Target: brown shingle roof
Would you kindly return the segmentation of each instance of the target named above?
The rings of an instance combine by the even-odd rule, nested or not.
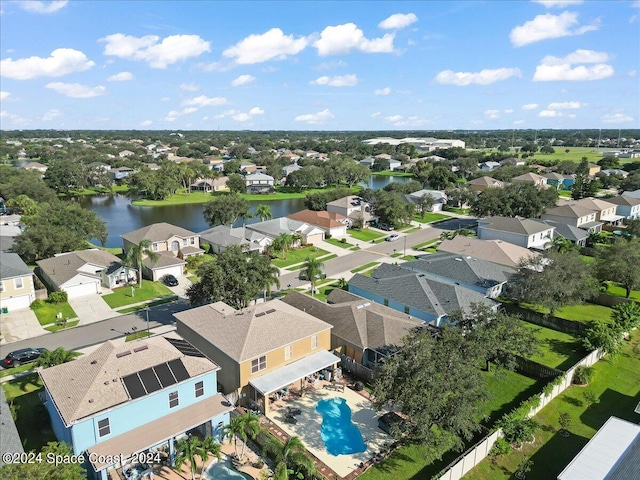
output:
[[[307,209],[288,215],[288,218],[325,228],[333,228],[343,226],[345,225],[338,220],[347,220],[344,216],[336,213],[332,213],[325,211],[314,211]]]
[[[484,218],[479,220],[479,228],[483,228],[514,233],[524,235],[529,235],[549,230],[551,227],[538,220],[529,219],[514,217],[505,217],[495,216]]]
[[[106,269],[116,268],[122,264],[119,258],[107,251],[96,249],[89,249],[61,254],[51,258],[41,260],[36,262],[43,272],[59,286],[65,283],[79,273],[78,269],[87,264],[91,264]],[[91,273],[85,271],[84,274],[91,275]]]
[[[186,229],[164,222],[146,226],[128,233],[123,234],[122,238],[136,245],[141,241],[146,239],[152,241],[165,241],[174,236],[183,237],[181,238],[197,236],[197,234]]]
[[[605,199],[607,202],[615,204],[615,205],[632,206],[640,205],[640,198],[636,198],[622,195],[622,196],[613,197]]]
[[[459,235],[451,240],[444,240],[438,247],[438,251],[451,253],[468,256],[481,259],[510,267],[517,267],[520,259],[525,258],[527,259],[539,255],[527,249],[510,243],[499,240],[482,240]]]

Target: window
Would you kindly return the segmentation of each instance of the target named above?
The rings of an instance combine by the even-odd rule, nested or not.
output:
[[[314,349],[318,347],[318,337],[317,335],[313,335],[311,338],[311,348]]]
[[[285,360],[289,360],[292,358],[293,354],[293,345],[288,345],[286,346],[285,347],[285,355],[284,353]]]
[[[196,398],[204,395],[204,382],[202,381],[195,383],[195,396]]]
[[[24,282],[22,277],[19,277],[14,279],[14,285],[15,289],[22,289],[24,286]]]
[[[385,298],[383,304],[384,302],[384,306],[389,306],[389,300]]]
[[[409,306],[405,306],[404,308],[404,312],[405,314],[409,314],[410,312],[410,308]]]
[[[190,243],[191,245],[195,245],[195,237],[190,237]]]
[[[262,356],[260,357],[252,360],[251,363],[251,373],[254,374],[258,372],[267,368],[267,365],[266,356]]]
[[[175,240],[171,242],[170,247],[171,251],[179,251],[180,249],[180,243],[176,240]]]
[[[157,243],[153,243],[152,246],[152,250],[155,251],[153,252],[158,251],[158,245]]]
[[[0,292],[4,292],[5,290],[4,281],[1,281],[0,279]]]
[[[173,408],[179,405],[178,391],[174,391],[174,392],[169,393],[169,408]]]
[[[109,418],[105,418],[107,419],[99,420],[98,423],[98,429],[99,437],[103,437],[110,434],[110,425]]]

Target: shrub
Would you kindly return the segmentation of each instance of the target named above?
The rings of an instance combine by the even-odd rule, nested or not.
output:
[[[588,384],[593,377],[595,373],[594,369],[591,367],[587,367],[583,365],[579,365],[576,369],[573,376],[572,383],[579,385],[584,385]]]
[[[499,438],[494,444],[492,448],[489,453],[490,456],[496,458],[504,455],[508,455],[512,449],[510,444],[503,438]]]
[[[41,307],[44,305],[44,301],[40,299],[37,299],[33,301],[30,306],[31,309],[36,309]]]
[[[532,418],[522,418],[517,415],[517,411],[507,415],[501,420],[500,425],[503,431],[504,437],[509,444],[520,445],[532,439],[535,432],[540,426],[536,420]]]
[[[357,381],[354,386],[354,389],[357,391],[362,391],[364,389],[364,385],[363,382],[359,381]]]
[[[63,303],[68,301],[68,297],[67,292],[63,291],[54,291],[56,292],[51,292],[48,297],[47,302],[54,304],[56,304]]]
[[[339,241],[344,244],[345,242],[346,244],[346,238],[343,238]]]
[[[572,421],[570,414],[566,412],[561,412],[563,413],[560,413],[558,421],[561,428],[561,432],[567,432],[568,428],[570,428]]]

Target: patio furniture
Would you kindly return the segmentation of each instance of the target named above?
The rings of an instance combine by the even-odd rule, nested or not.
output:
[[[301,413],[301,409],[296,407],[287,407],[287,415],[293,416],[302,414]]]

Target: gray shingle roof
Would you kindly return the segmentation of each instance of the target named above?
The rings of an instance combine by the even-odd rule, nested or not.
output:
[[[240,310],[236,310],[223,302],[217,302],[174,314],[177,320],[178,332],[181,324],[194,331],[237,362],[240,363],[302,339],[332,328],[329,324],[278,300],[273,300]]]
[[[632,206],[640,205],[640,198],[636,198],[622,195],[622,196],[613,197],[605,199],[607,202],[615,204],[615,205]]]
[[[142,264],[147,268],[153,269],[162,268],[178,265],[185,265],[186,261],[180,258],[175,256],[169,252],[157,252],[157,258],[154,262],[148,257],[144,258]]]
[[[543,223],[539,220],[527,219],[515,217],[505,217],[496,216],[484,218],[479,220],[479,228],[483,228],[514,233],[524,235],[530,235],[549,230],[549,226]]]
[[[558,207],[548,208],[542,216],[544,219],[544,215],[550,215],[567,217],[572,218],[578,218],[590,215],[595,211],[578,205],[563,205]]]
[[[3,389],[0,387],[0,423],[2,427],[0,430],[0,445],[2,449],[2,452],[23,453],[24,449],[14,421],[11,414]],[[0,459],[0,468],[5,462]]]
[[[112,271],[120,267],[122,264],[119,258],[107,251],[96,249],[89,249],[61,254],[54,257],[35,262],[47,275],[58,286],[63,284],[79,273],[78,269],[88,264],[95,265],[98,270],[107,269]],[[91,272],[83,271],[82,274],[91,275]]]
[[[585,239],[589,237],[589,233],[583,229],[570,225],[562,223],[549,220],[544,220],[544,224],[545,223],[556,228],[555,234],[573,242],[577,242]]]
[[[0,279],[8,279],[32,274],[32,272],[23,260],[15,253],[3,253],[0,256]]]
[[[293,233],[301,230],[307,225],[303,222],[284,217],[281,217],[252,224],[246,226],[247,230],[252,230],[269,236],[276,237],[282,233]]]
[[[152,241],[165,241],[174,236],[177,236],[183,238],[197,236],[197,234],[186,229],[164,222],[146,226],[128,233],[123,234],[122,238],[136,245],[141,241],[146,239]]]

